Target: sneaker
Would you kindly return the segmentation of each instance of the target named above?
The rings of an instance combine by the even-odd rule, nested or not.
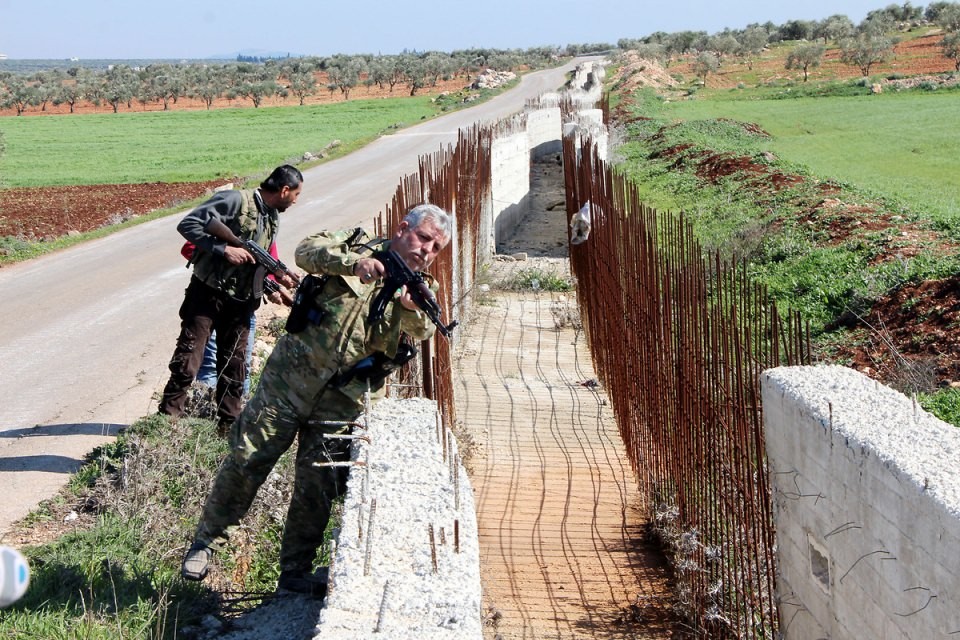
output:
[[[305,571],[295,570],[286,570],[281,572],[277,585],[277,590],[308,595],[315,598],[322,598],[326,595],[327,587],[326,571],[321,571],[316,574],[312,574]]]
[[[213,550],[205,544],[198,542],[194,542],[185,554],[182,565],[181,574],[184,579],[194,581],[200,581],[204,579],[208,572],[210,560],[213,554]]]

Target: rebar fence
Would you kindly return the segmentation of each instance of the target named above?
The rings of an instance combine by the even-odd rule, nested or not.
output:
[[[483,241],[490,203],[491,143],[494,129],[478,125],[459,132],[456,145],[419,158],[419,171],[402,179],[386,211],[375,222],[378,234],[383,235],[395,227],[413,205],[426,202],[442,207],[454,216],[455,228],[450,247],[439,254],[430,271],[440,284],[437,300],[446,322],[467,315],[468,294],[475,282],[478,269],[489,256],[488,244]],[[435,340],[421,343],[421,362],[430,364],[422,367],[420,372],[423,395],[436,401],[446,428],[451,428],[455,422],[455,402],[452,375],[452,340],[441,336],[438,331]],[[401,384],[409,384],[411,380],[401,377]]]
[[[577,282],[578,300],[598,376],[607,392],[656,533],[667,543],[675,571],[679,609],[704,638],[775,638],[780,627],[775,597],[775,544],[758,377],[761,371],[773,366],[810,363],[808,333],[795,313],[782,317],[764,289],[750,281],[744,264],[726,262],[702,250],[690,226],[681,215],[660,212],[643,205],[636,188],[597,157],[592,144],[563,141],[568,217],[589,202],[592,228],[588,241],[570,248],[571,268]]]

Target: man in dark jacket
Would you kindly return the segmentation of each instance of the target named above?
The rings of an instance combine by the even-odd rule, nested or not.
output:
[[[186,215],[177,228],[183,237],[197,247],[192,259],[193,274],[180,309],[181,329],[170,365],[171,376],[165,387],[158,409],[159,413],[179,417],[183,413],[189,387],[196,377],[209,336],[215,329],[218,339],[217,367],[218,377],[216,396],[220,432],[225,433],[240,413],[243,396],[243,382],[246,376],[245,350],[249,336],[250,314],[259,306],[263,272],[258,269],[254,258],[245,248],[232,246],[207,231],[214,220],[224,223],[240,240],[252,240],[268,251],[276,237],[279,223],[278,215],[296,202],[302,188],[303,176],[295,167],[284,165],[276,168],[258,189],[229,190],[218,193]],[[294,282],[281,280],[282,285],[292,287]]]

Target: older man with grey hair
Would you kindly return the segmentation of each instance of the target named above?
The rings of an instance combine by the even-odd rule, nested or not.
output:
[[[372,360],[390,365],[384,371],[395,369],[416,354],[411,342],[431,338],[436,327],[404,288],[387,301],[382,313],[370,314],[371,304],[383,289],[386,267],[376,256],[376,252],[390,249],[414,272],[424,272],[451,240],[452,217],[442,209],[426,203],[412,208],[387,239],[372,237],[361,228],[318,233],[303,240],[296,249],[296,264],[310,274],[299,288],[286,333],[278,342],[263,371],[259,385],[231,431],[231,453],[223,463],[206,502],[193,543],[183,559],[182,576],[189,580],[203,580],[214,551],[227,540],[228,528],[236,525],[247,511],[258,490],[281,455],[297,440],[296,477],[281,544],[278,589],[322,595],[326,586],[313,575],[313,564],[329,519],[333,501],[346,490],[347,470],[335,463],[349,460],[348,440],[325,437],[348,430],[342,423],[355,421],[363,409],[363,394],[369,389],[374,397],[383,395],[386,373],[366,367]],[[438,284],[427,274],[422,274],[433,292]]]

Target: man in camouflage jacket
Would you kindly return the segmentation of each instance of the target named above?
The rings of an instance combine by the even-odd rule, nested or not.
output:
[[[182,236],[196,247],[191,259],[193,273],[180,309],[181,329],[169,367],[171,375],[164,389],[158,409],[158,413],[179,417],[183,414],[188,391],[201,365],[204,349],[212,331],[216,331],[218,345],[216,401],[221,430],[224,434],[240,413],[246,369],[245,350],[248,343],[251,315],[260,304],[259,290],[262,284],[255,281],[263,275],[254,258],[245,248],[231,246],[208,232],[208,226],[214,219],[223,222],[240,240],[251,240],[268,250],[278,234],[278,214],[295,203],[302,189],[303,174],[295,167],[284,165],[276,168],[257,190],[231,190],[218,193],[186,215],[177,227]],[[294,282],[287,280],[280,283],[290,287]]]
[[[349,429],[338,422],[354,422],[363,410],[363,396],[370,384],[373,397],[383,395],[384,379],[362,380],[352,375],[358,365],[376,353],[394,358],[404,335],[416,341],[431,338],[435,328],[427,315],[417,307],[404,288],[399,290],[379,320],[370,321],[371,303],[381,290],[385,265],[371,256],[370,249],[390,248],[414,271],[424,271],[451,239],[451,216],[437,206],[425,204],[412,208],[387,241],[376,241],[361,229],[319,233],[304,239],[296,249],[296,263],[309,273],[326,276],[310,302],[313,312],[302,331],[286,334],[280,339],[266,364],[254,395],[231,430],[231,452],[222,465],[205,505],[193,544],[183,559],[182,576],[195,581],[204,579],[213,550],[227,539],[228,528],[237,524],[249,508],[257,492],[279,458],[297,440],[296,477],[281,544],[279,589],[318,594],[326,587],[311,581],[314,558],[323,538],[333,502],[346,488],[347,470],[341,466],[315,464],[349,460],[348,440],[324,437]]]

